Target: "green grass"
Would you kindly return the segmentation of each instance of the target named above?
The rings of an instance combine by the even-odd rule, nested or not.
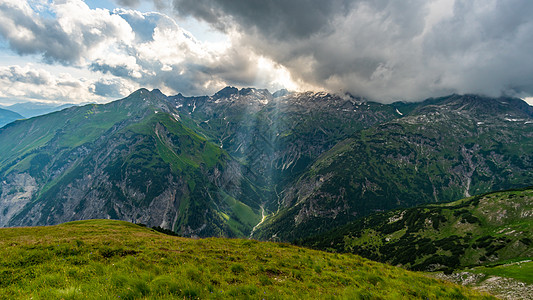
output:
[[[351,254],[340,255],[295,247],[287,244],[260,242],[253,240],[210,238],[196,240],[169,236],[127,222],[104,220],[92,220],[72,222],[57,226],[25,228],[0,228],[0,298],[7,299],[187,299],[225,299],[229,298],[246,299],[284,299],[288,298],[331,299],[490,299],[492,297],[449,283],[429,278],[421,274],[370,261]]]
[[[486,266],[474,268],[471,272],[485,274],[490,276],[492,275],[496,276],[503,277],[513,278],[528,284],[533,284],[533,263],[530,259],[525,261],[522,261],[494,266]]]
[[[158,113],[146,118],[141,122],[129,126],[127,129],[143,135],[153,135],[156,139],[158,152],[165,161],[171,164],[173,170],[182,170],[188,167],[199,168],[201,164],[205,164],[209,168],[213,167],[223,159],[227,158],[222,150],[214,144],[208,141],[202,136],[194,132],[190,129],[186,127],[180,122],[175,121],[169,114],[163,113]],[[178,147],[181,151],[180,155],[177,153]],[[174,141],[166,136],[168,135],[174,139]]]
[[[244,224],[253,227],[261,220],[261,216],[250,207],[234,198],[229,195],[225,194],[226,195],[221,195],[232,213]],[[243,227],[239,223],[239,227]]]

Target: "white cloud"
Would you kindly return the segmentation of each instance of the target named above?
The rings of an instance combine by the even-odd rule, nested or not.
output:
[[[124,80],[120,78],[102,78],[97,81],[90,84],[89,89],[90,92],[102,97],[109,97],[118,98],[126,94],[129,94],[136,87],[128,81]]]
[[[87,61],[106,54],[109,48],[119,47],[123,44],[128,45],[132,40],[134,35],[128,23],[118,15],[113,15],[107,10],[99,9],[91,10],[84,2],[77,0],[51,2],[46,11],[38,8],[35,12],[27,1],[9,0],[2,0],[0,4],[0,35],[6,39],[13,50],[22,55],[33,54],[41,54],[45,60],[51,63],[56,62],[67,65],[85,65]]]
[[[134,86],[130,83],[119,78],[104,78],[97,80],[83,78],[76,78],[68,73],[61,73],[55,74],[31,64],[23,66],[16,65],[0,67],[0,96],[1,103],[10,103],[30,101],[64,102],[73,103],[98,102],[106,102],[121,95],[129,93],[138,87]],[[120,93],[105,92],[104,85],[113,84]],[[99,86],[100,90],[96,92],[95,86]]]
[[[168,93],[200,94],[213,93],[228,85],[244,86],[297,88],[286,68],[271,59],[256,53],[253,48],[232,43],[230,38],[213,42],[200,42],[189,32],[180,27],[175,20],[165,14],[154,12],[143,13],[128,9],[90,9],[82,0],[66,0],[53,2],[38,8],[30,6],[27,1],[17,1],[0,3],[4,12],[0,16],[0,34],[9,42],[10,48],[22,55],[33,54],[41,54],[44,62],[51,65],[60,64],[90,71],[106,79],[82,83],[78,88],[87,90],[94,94],[92,98],[104,98],[124,96],[136,87],[159,88]],[[54,93],[62,100],[66,94],[58,92],[68,86],[75,87],[76,83],[57,85],[63,87]],[[28,93],[34,95],[35,84]],[[48,100],[51,96],[43,92]],[[13,80],[12,85],[18,84]]]

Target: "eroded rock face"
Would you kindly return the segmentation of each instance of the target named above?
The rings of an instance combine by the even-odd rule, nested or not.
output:
[[[38,186],[36,180],[27,173],[15,173],[8,176],[2,181],[0,183],[0,226],[4,227],[8,225],[9,221],[14,215],[22,210],[26,204],[28,204],[38,190]]]
[[[487,292],[501,299],[506,299],[510,300],[517,299],[532,299],[533,289],[533,285],[522,282],[515,279],[496,276],[488,276],[482,273],[475,273],[463,271],[461,272],[453,273],[449,275],[438,273],[433,274],[432,276],[459,284],[475,288],[476,289]]]

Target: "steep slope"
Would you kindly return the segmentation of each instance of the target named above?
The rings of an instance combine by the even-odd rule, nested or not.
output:
[[[24,117],[17,113],[13,111],[5,109],[0,108],[0,127],[19,119],[23,119]]]
[[[350,254],[338,255],[281,244],[234,239],[188,239],[164,235],[126,222],[103,220],[92,220],[45,227],[0,229],[0,295],[10,299],[76,299],[89,297],[95,299],[263,299],[485,299],[495,298],[450,283],[429,278],[421,274],[370,261]]]
[[[356,134],[340,143],[317,159],[305,174],[300,177],[297,182],[285,190],[283,196],[283,208],[264,222],[255,236],[264,239],[292,240],[323,232],[374,212],[428,203],[456,200],[466,196],[496,190],[527,186],[533,181],[533,109],[520,99],[504,98],[497,99],[468,95],[453,95],[445,98],[428,100],[415,108],[405,117],[380,124]]]
[[[264,207],[271,211],[278,210],[281,191],[294,179],[305,171],[319,155],[332,148],[336,143],[365,128],[400,116],[393,107],[347,96],[342,97],[326,93],[304,93],[278,92],[272,95],[266,90],[240,89],[228,87],[209,97],[184,97],[180,95],[171,98],[180,112],[191,117],[192,124],[187,124],[192,128],[196,128],[212,141],[219,145],[248,168],[249,176],[262,188],[267,198]]]
[[[217,146],[207,141],[182,124],[179,114],[168,103],[165,96],[158,91],[150,92],[142,88],[125,99],[102,105],[91,105],[76,107],[39,117],[13,123],[0,130],[0,155],[1,171],[0,225],[9,226],[55,224],[66,221],[93,218],[109,218],[127,220],[170,229],[185,235],[216,236],[245,236],[260,219],[259,205],[260,196],[255,194],[253,186],[240,174],[240,165]]]
[[[496,192],[468,198],[445,204],[432,204],[413,208],[396,210],[371,215],[325,234],[300,241],[302,245],[320,249],[329,249],[341,252],[355,253],[367,258],[396,265],[401,265],[409,269],[434,271],[459,269],[476,266],[493,265],[511,260],[530,259],[533,255],[533,188]]]

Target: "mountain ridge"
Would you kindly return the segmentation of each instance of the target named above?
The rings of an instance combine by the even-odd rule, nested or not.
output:
[[[16,180],[17,176],[33,181],[33,185],[18,194],[16,188],[3,187],[4,203],[2,225],[51,224],[76,219],[76,213],[83,219],[96,217],[126,219],[171,229],[187,235],[195,235],[202,230],[204,235],[245,235],[254,224],[257,212],[231,195],[242,194],[233,181],[241,181],[238,169],[225,152],[181,124],[179,115],[162,100],[162,94],[152,93],[144,88],[121,100],[104,105],[90,105],[20,122],[4,129],[5,136],[18,127],[27,128],[33,122],[41,122],[70,114],[67,122],[60,128],[51,126],[43,143],[23,153],[25,159],[12,161],[10,169],[3,168],[4,174],[9,173],[7,184]],[[57,169],[57,176],[47,179],[43,172],[49,172]],[[36,166],[37,158],[43,162],[32,174],[31,166]],[[208,214],[201,213],[204,202],[210,209]],[[48,153],[65,153],[53,160]],[[15,201],[9,201],[10,190],[14,189]],[[222,205],[227,208],[217,212],[213,207]],[[227,166],[233,170],[231,176],[223,170]],[[237,216],[219,215],[236,211]],[[187,217],[187,211],[199,211],[192,213],[194,217]],[[238,214],[247,217],[247,221],[240,220]],[[76,118],[77,127],[69,127]],[[210,202],[209,197],[216,199],[219,203]],[[240,200],[252,199],[243,195]],[[237,222],[231,226],[227,225],[229,221]],[[46,181],[39,183],[39,176]],[[16,205],[12,211],[9,204]],[[238,222],[249,222],[245,226]],[[254,193],[252,188],[246,193]],[[248,187],[244,181],[242,187]]]
[[[426,189],[425,195],[404,205],[453,200],[468,191],[473,194],[500,187],[518,187],[529,179],[525,171],[530,164],[531,132],[526,130],[531,113],[519,100],[455,95],[414,104],[398,103],[386,105],[347,95],[342,96],[319,92],[294,92],[282,91],[274,96],[267,91],[252,88],[240,89],[228,87],[211,96],[187,97],[182,95],[166,96],[158,90],[139,89],[126,98],[102,105],[93,104],[70,108],[39,117],[12,123],[0,130],[0,225],[49,224],[73,220],[77,214],[86,218],[116,218],[158,226],[192,236],[248,236],[264,214],[270,216],[254,232],[254,238],[269,239],[277,232],[272,221],[287,220],[299,216],[299,223],[341,225],[378,209],[392,209],[398,204],[385,200],[377,206],[370,201],[363,210],[352,205],[354,197],[349,195],[347,214],[342,218],[306,219],[316,208],[291,212],[292,204],[305,203],[293,199],[312,199],[315,188],[304,182],[342,183],[347,177],[340,173],[317,177],[328,166],[338,165],[337,171],[359,165],[346,158],[361,152],[357,147],[393,156],[377,159],[371,155],[358,160],[369,164],[362,173],[371,172],[368,194],[374,193],[376,173],[389,183],[397,181],[393,176],[380,170],[382,163],[395,161],[396,167],[409,166],[399,174],[409,174],[438,158],[424,156],[436,149],[444,149],[452,163],[452,189],[437,193],[438,199],[426,177],[409,175],[412,186]],[[442,129],[463,137],[452,145],[467,145],[458,154],[437,137]],[[275,225],[290,228],[301,238],[302,229],[283,221]],[[339,209],[329,210],[327,200],[312,204],[330,214]],[[468,168],[480,158],[479,175]],[[480,152],[479,139],[487,142],[488,152]],[[339,189],[330,190],[332,197],[344,197]],[[397,190],[391,189],[388,194],[397,195]],[[465,188],[469,177],[472,188]],[[476,103],[474,108],[461,104]],[[285,241],[292,237],[279,235]]]
[[[7,124],[19,119],[23,119],[24,117],[18,113],[8,109],[0,108],[0,127],[2,127]]]
[[[21,115],[25,118],[29,118],[46,114],[56,111],[60,111],[60,110],[74,106],[77,104],[66,103],[68,104],[52,104],[41,102],[21,102],[9,105],[1,105],[0,108],[7,109],[16,112]]]
[[[430,100],[417,106],[407,114],[356,133],[320,156],[306,172],[283,194],[283,208],[260,226],[258,237],[265,239],[275,238],[287,241],[332,228],[350,220],[375,212],[401,206],[410,206],[425,203],[457,200],[464,196],[486,192],[493,190],[527,186],[533,180],[529,171],[533,168],[533,136],[531,131],[533,120],[530,107],[521,100],[453,95],[449,97]],[[507,109],[494,116],[492,108],[504,105]],[[507,105],[503,99],[513,104],[518,103],[518,108]]]

